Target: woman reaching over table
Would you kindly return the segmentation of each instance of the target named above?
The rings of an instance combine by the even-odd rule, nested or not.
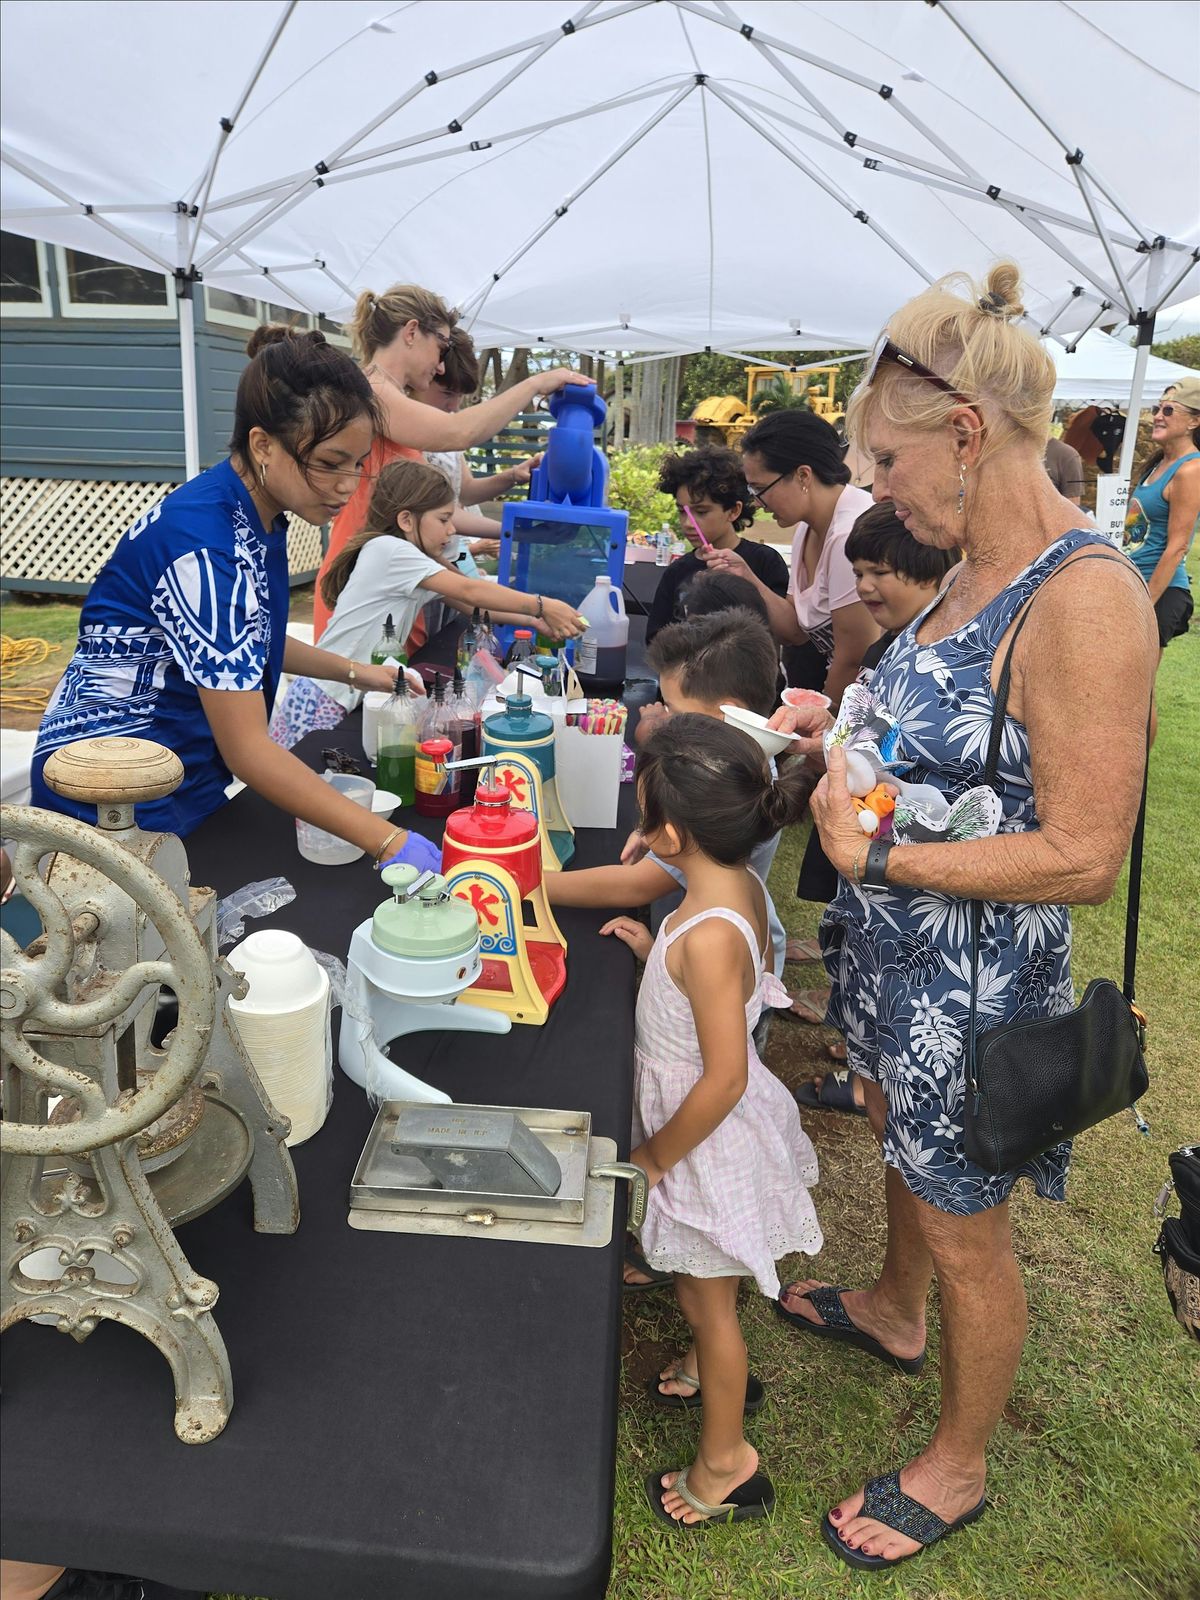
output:
[[[443,369],[457,315],[438,295],[415,285],[397,285],[379,295],[367,290],[360,294],[348,329],[358,358],[375,395],[381,419],[364,473],[372,481],[390,461],[403,457],[420,460],[423,452],[462,452],[491,438],[520,412],[569,383],[588,383],[587,377],[562,367],[539,373],[462,412],[447,413],[413,398],[413,391],[425,391]],[[370,491],[366,482],[333,522],[328,550],[320,568],[314,614],[315,637],[319,638],[328,624],[330,609],[321,598],[321,581],[346,543],[364,528]],[[511,487],[517,479],[502,474],[494,487]]]
[[[305,644],[286,635],[289,600],[286,512],[319,525],[337,512],[355,491],[379,421],[372,388],[350,357],[328,345],[322,334],[265,326],[253,335],[238,388],[230,457],[172,492],[125,533],[83,604],[77,649],[41,723],[32,768],[33,804],[95,821],[88,808],[54,794],[41,775],[47,757],[62,745],[107,734],[152,739],[174,751],[185,767],[183,782],[173,794],[135,808],[141,826],[186,835],[224,804],[232,775],[287,812],[354,843],[380,861],[398,855],[418,866],[437,866],[435,846],[344,798],[307,766],[269,739],[268,721],[281,671],[367,688],[390,688],[395,673]]]
[[[984,778],[998,688],[1011,672],[994,786],[1001,807],[998,833],[957,842],[865,842],[846,785],[846,752],[836,745],[810,804],[826,853],[839,874],[838,892],[820,927],[825,964],[833,985],[829,1018],[846,1036],[850,1067],[864,1079],[867,1111],[883,1149],[888,1236],[882,1271],[865,1290],[804,1281],[784,1286],[776,1309],[798,1332],[851,1347],[911,1375],[925,1363],[926,1300],[934,1277],[940,1285],[941,1407],[931,1438],[894,1471],[871,1479],[830,1510],[821,1527],[830,1548],[852,1567],[892,1567],[984,1513],[987,1445],[1008,1399],[1027,1331],[1026,1297],[1013,1246],[1008,1196],[1021,1176],[1045,1199],[1064,1199],[1070,1142],[996,1176],[970,1160],[964,1142],[967,1109],[966,1048],[973,986],[986,1029],[1058,1016],[1073,1008],[1070,906],[1108,899],[1130,843],[1141,794],[1157,636],[1145,586],[1131,567],[1053,486],[1043,466],[1055,370],[1035,336],[1011,324],[1023,314],[1016,266],[1001,262],[964,299],[959,276],[934,285],[894,315],[848,411],[848,424],[876,460],[875,491],[919,542],[964,556],[937,599],[900,631],[872,676],[870,692],[899,727],[896,760],[914,782],[933,785],[951,804]],[[972,902],[980,903],[979,979],[972,981]],[[804,718],[784,708],[775,721],[799,731]]]

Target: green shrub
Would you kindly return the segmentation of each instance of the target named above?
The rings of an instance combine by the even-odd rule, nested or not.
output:
[[[629,530],[656,533],[665,521],[674,529],[677,513],[673,498],[657,490],[659,465],[664,456],[672,452],[672,446],[660,444],[647,446],[633,446],[609,456],[610,474],[608,500],[612,507],[626,511],[629,516]]]

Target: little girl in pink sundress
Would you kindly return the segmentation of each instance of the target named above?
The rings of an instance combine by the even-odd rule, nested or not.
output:
[[[760,1062],[750,1036],[764,1004],[784,1003],[782,988],[763,963],[769,951],[765,887],[745,864],[755,845],[801,815],[810,786],[799,772],[772,779],[765,758],[751,737],[708,716],[677,714],[655,731],[638,756],[637,779],[643,834],[655,854],[687,875],[685,900],[653,940],[640,922],[617,917],[601,930],[622,938],[645,963],[636,1017],[633,1161],[645,1169],[651,1187],[640,1247],[653,1270],[674,1272],[677,1300],[693,1334],[693,1347],[647,1388],[653,1402],[676,1408],[704,1407],[699,1446],[692,1465],[646,1479],[650,1507],[663,1522],[690,1527],[765,1516],[774,1506],[774,1489],[743,1433],[743,1417],[763,1404],[762,1384],[750,1375],[736,1311],[739,1280],[749,1276],[773,1300],[780,1290],[775,1261],[798,1250],[815,1255],[823,1240],[808,1188],[817,1181],[818,1163],[791,1094]]]

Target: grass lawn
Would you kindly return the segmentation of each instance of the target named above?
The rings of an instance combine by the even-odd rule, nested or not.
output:
[[[1200,1593],[1200,1357],[1170,1317],[1152,1244],[1158,1229],[1150,1211],[1172,1149],[1200,1138],[1200,1076],[1196,1064],[1194,914],[1200,882],[1192,830],[1200,813],[1200,628],[1168,649],[1158,680],[1160,731],[1152,762],[1140,949],[1139,998],[1150,1016],[1148,1138],[1123,1116],[1078,1140],[1067,1203],[1038,1203],[1024,1185],[1013,1198],[1014,1223],[1030,1301],[1031,1330],[1013,1395],[992,1445],[989,1513],[980,1523],[891,1575],[853,1574],[826,1551],[817,1528],[824,1510],[867,1477],[903,1463],[927,1438],[937,1410],[936,1360],[915,1380],[890,1374],[870,1359],[791,1334],[757,1293],[743,1290],[743,1323],[753,1366],[769,1388],[770,1402],[747,1428],[780,1495],[775,1520],[691,1535],[661,1529],[645,1504],[642,1476],[690,1460],[695,1434],[691,1419],[650,1412],[642,1382],[681,1346],[684,1327],[667,1295],[628,1297],[610,1600],[801,1600],[878,1595],[948,1600],[1194,1600]],[[812,1112],[806,1120],[823,1164],[816,1200],[827,1238],[820,1257],[786,1263],[838,1283],[864,1284],[878,1263],[883,1239],[881,1168],[867,1128],[854,1118]],[[1095,974],[1120,975],[1124,887],[1107,906],[1076,912],[1075,973],[1080,989]],[[4,606],[3,631],[65,644],[43,670],[65,666],[79,615],[77,606]],[[769,1053],[770,1064],[790,1084],[819,1068],[826,1031],[778,1022]],[[789,931],[812,933],[817,910],[791,898],[805,833],[796,828],[778,855],[771,886]],[[931,1354],[937,1356],[937,1301],[931,1315]],[[1192,558],[1193,580],[1200,579],[1200,550]]]
[[[776,1484],[780,1504],[773,1522],[674,1536],[651,1517],[641,1484],[645,1472],[688,1461],[695,1436],[690,1419],[650,1412],[640,1388],[660,1358],[676,1353],[686,1330],[666,1295],[630,1297],[626,1329],[625,1394],[620,1418],[612,1600],[727,1600],[727,1596],[798,1600],[880,1594],[936,1600],[1192,1600],[1200,1593],[1200,1355],[1171,1318],[1152,1245],[1158,1230],[1151,1210],[1172,1149],[1200,1138],[1192,909],[1200,896],[1200,869],[1183,820],[1198,815],[1200,788],[1195,752],[1200,725],[1200,630],[1169,648],[1158,679],[1160,730],[1152,761],[1140,946],[1138,997],[1150,1016],[1148,1138],[1123,1116],[1078,1139],[1067,1203],[1040,1203],[1023,1184],[1013,1200],[1015,1231],[1029,1298],[1031,1329],[1014,1392],[993,1442],[987,1517],[893,1574],[854,1574],[827,1551],[817,1530],[823,1511],[870,1476],[904,1463],[927,1438],[937,1411],[936,1361],[916,1381],[892,1374],[868,1358],[791,1333],[756,1292],[743,1290],[743,1324],[752,1362],[772,1397],[747,1430]],[[790,1262],[801,1274],[853,1285],[866,1283],[879,1260],[884,1235],[880,1169],[870,1131],[857,1119],[818,1111],[805,1116],[823,1167],[815,1198],[827,1239],[820,1257]],[[1107,906],[1082,908],[1075,915],[1075,977],[1080,990],[1093,975],[1121,975],[1125,881]],[[791,1083],[819,1067],[818,1042],[834,1037],[824,1031],[777,1022],[767,1059]],[[813,933],[819,909],[792,899],[804,835],[797,828],[777,856],[771,887],[789,932]],[[931,1317],[931,1356],[937,1352],[936,1298]]]

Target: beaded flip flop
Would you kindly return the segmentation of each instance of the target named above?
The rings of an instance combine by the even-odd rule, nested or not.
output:
[[[776,1314],[793,1326],[813,1336],[851,1345],[908,1375],[918,1374],[926,1363],[926,1352],[912,1358],[901,1357],[886,1349],[879,1341],[856,1326],[842,1304],[841,1296],[848,1291],[846,1286],[823,1286],[806,1292],[800,1297],[809,1301],[822,1319],[821,1323],[814,1323],[800,1313],[790,1311],[781,1303],[788,1286],[784,1286],[778,1299],[773,1303]]]
[[[986,1496],[982,1497],[976,1506],[949,1524],[934,1512],[902,1491],[899,1471],[867,1481],[860,1516],[868,1517],[919,1543],[921,1549],[893,1559],[865,1554],[846,1545],[827,1513],[822,1522],[821,1531],[826,1542],[846,1565],[867,1570],[896,1567],[957,1530],[979,1519],[987,1508]]]

